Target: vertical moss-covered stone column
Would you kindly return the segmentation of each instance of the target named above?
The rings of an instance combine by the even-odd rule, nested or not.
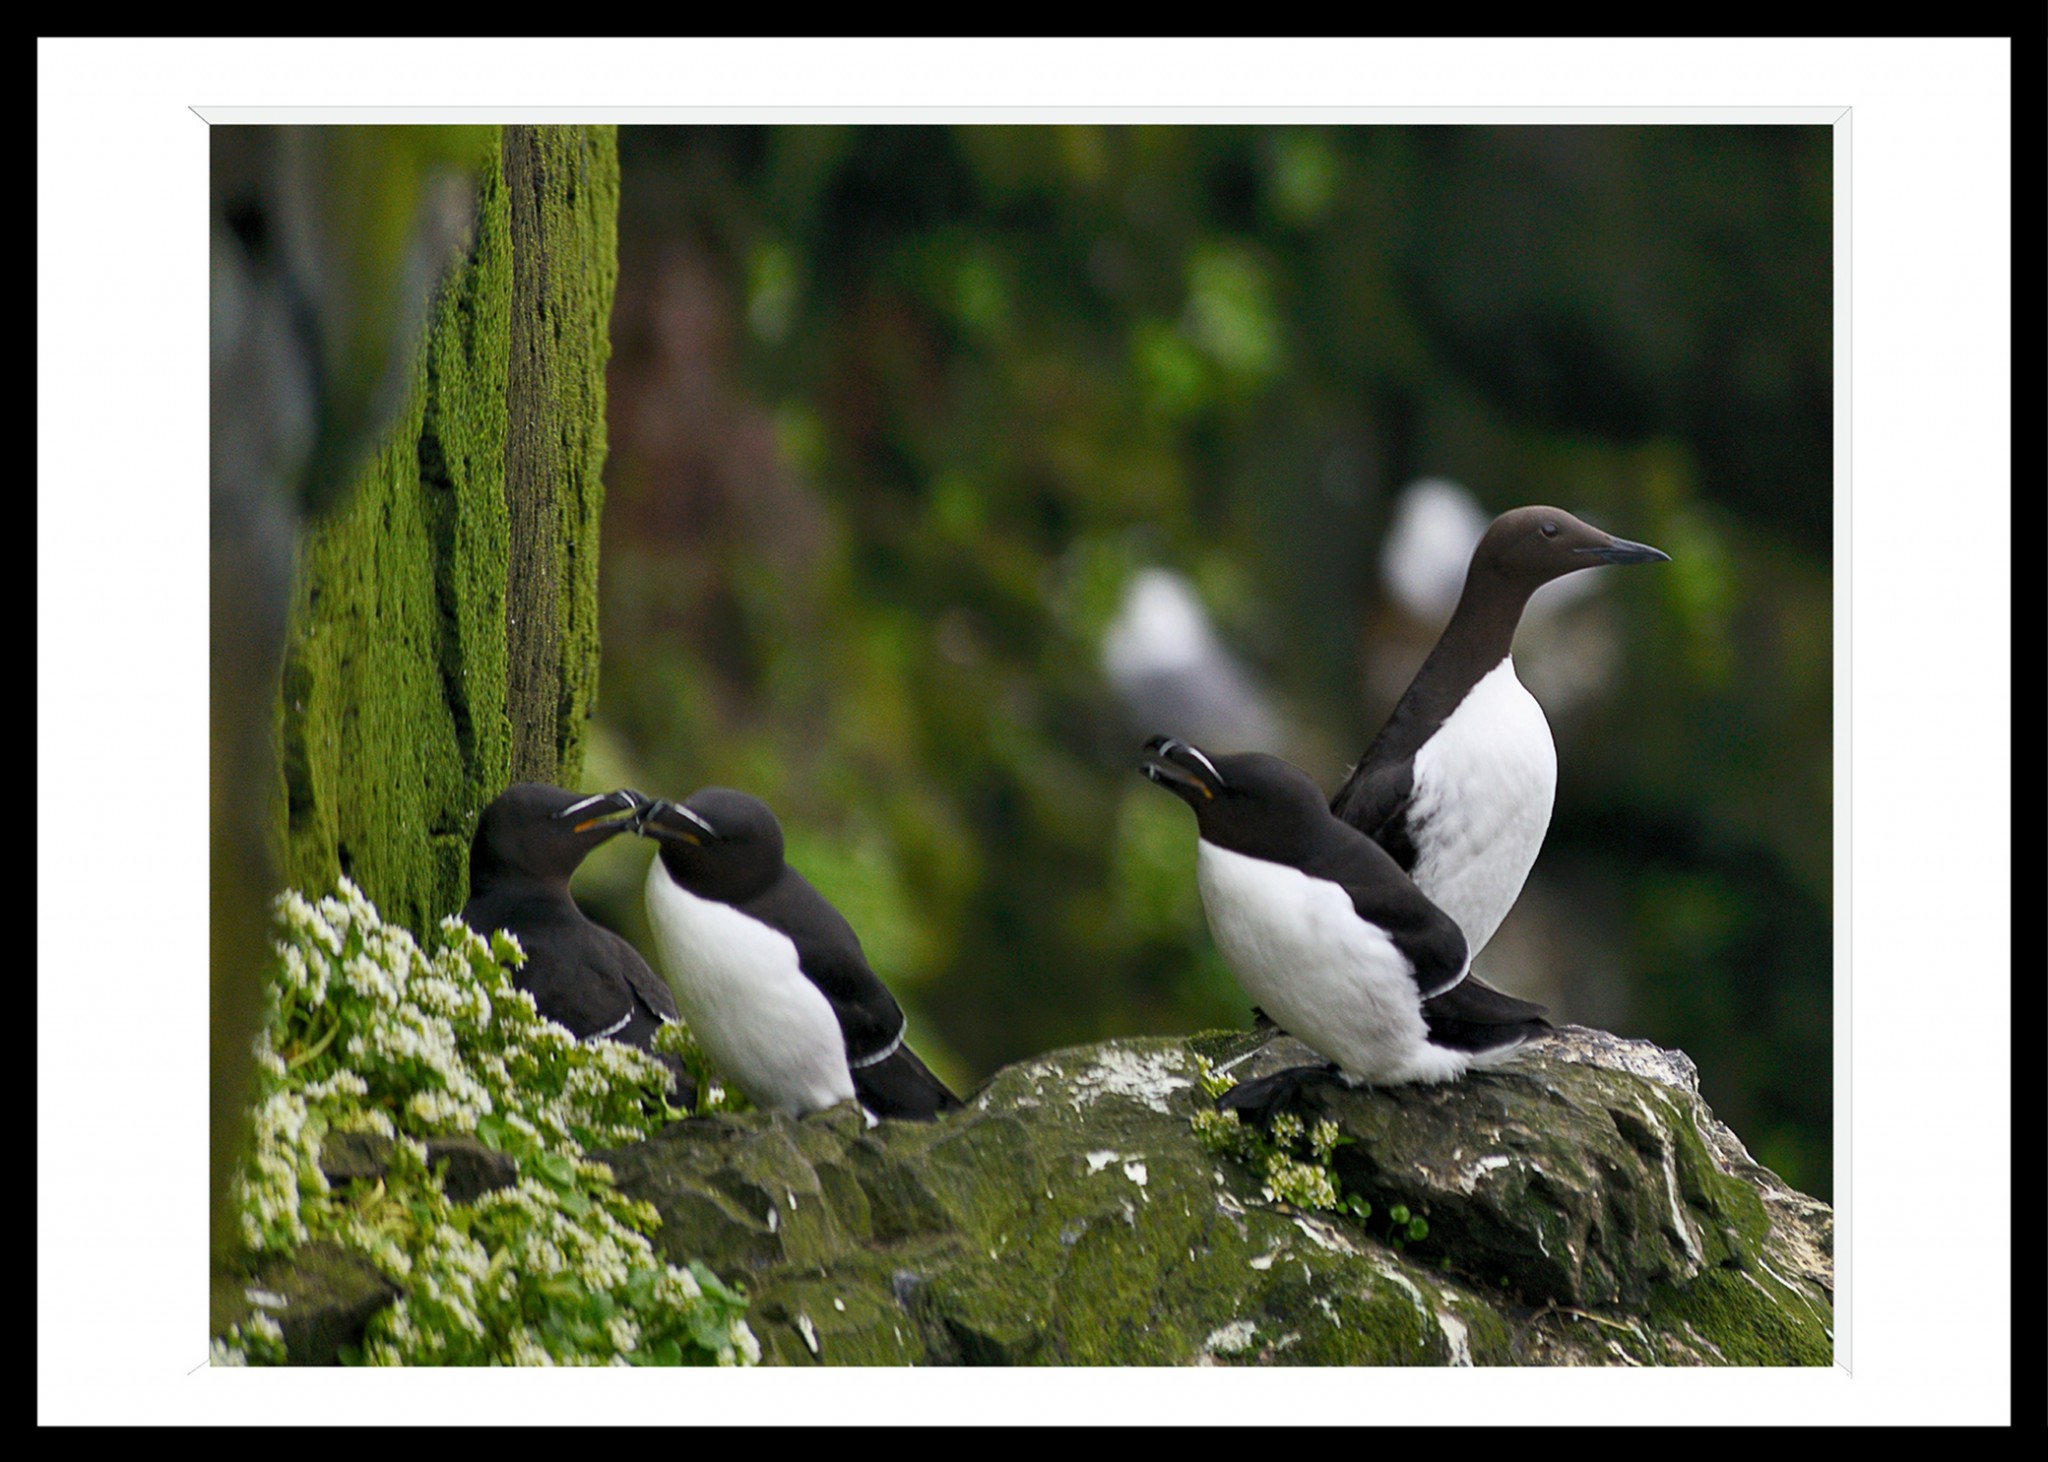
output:
[[[387,914],[422,932],[465,901],[467,844],[481,806],[513,779],[576,781],[597,684],[596,555],[605,445],[603,377],[616,269],[617,148],[615,128],[506,128],[481,164],[473,245],[437,295],[406,401],[391,435],[336,512],[305,536],[279,697],[282,871],[286,885],[319,892],[345,873]]]
[[[606,449],[604,371],[609,352],[608,323],[615,282],[618,171],[615,132],[509,126],[503,134],[502,160],[514,238],[537,238],[542,246],[514,251],[505,474],[511,541],[507,600],[508,680],[512,780],[551,779],[557,766],[579,766],[596,673],[596,556],[602,465]]]

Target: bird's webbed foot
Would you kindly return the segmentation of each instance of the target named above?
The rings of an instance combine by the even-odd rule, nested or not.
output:
[[[1269,1131],[1274,1117],[1295,1102],[1306,1087],[1342,1081],[1341,1073],[1334,1063],[1288,1068],[1264,1077],[1239,1083],[1216,1100],[1220,1110],[1238,1112],[1241,1121],[1249,1122],[1263,1132]]]

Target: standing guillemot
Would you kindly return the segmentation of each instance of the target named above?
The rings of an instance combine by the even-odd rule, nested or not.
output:
[[[839,912],[785,861],[782,829],[770,809],[756,798],[730,789],[706,787],[680,803],[657,801],[638,813],[637,830],[662,842],[648,875],[645,898],[661,964],[681,1012],[706,1053],[759,1107],[800,1115],[855,1098],[874,1116],[928,1119],[962,1104],[904,1043],[906,1017],[867,963],[857,936]]]
[[[470,897],[461,914],[465,924],[484,934],[503,928],[516,936],[527,958],[514,973],[514,985],[532,995],[538,1012],[583,1040],[609,1038],[648,1050],[659,1025],[679,1019],[676,1005],[667,987],[628,941],[586,917],[570,895],[569,879],[592,849],[634,825],[634,815],[648,800],[629,790],[583,796],[546,784],[520,783],[500,794],[481,814],[470,851]],[[695,1087],[678,1059],[655,1053],[674,1072],[675,1105],[693,1106]]]
[[[1330,804],[1331,812],[1384,847],[1427,897],[1456,920],[1474,956],[1485,946],[1517,899],[1547,831],[1556,786],[1556,755],[1547,720],[1514,672],[1511,652],[1517,626],[1534,590],[1579,568],[1669,560],[1661,550],[1615,538],[1556,508],[1531,505],[1496,517],[1475,548],[1453,618],[1380,732]]]
[[[1224,1098],[1225,1107],[1264,1111],[1305,1080],[1335,1078],[1352,1085],[1445,1081],[1476,1063],[1498,1058],[1548,1028],[1541,1007],[1503,995],[1470,976],[1466,941],[1453,920],[1429,900],[1379,845],[1331,815],[1314,780],[1285,760],[1259,753],[1213,757],[1175,738],[1154,737],[1138,770],[1188,802],[1198,818],[1198,883],[1212,936],[1243,987],[1280,1026],[1333,1063],[1329,1068],[1298,1068],[1238,1087]]]

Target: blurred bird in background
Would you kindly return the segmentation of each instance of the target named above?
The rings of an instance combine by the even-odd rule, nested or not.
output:
[[[1102,667],[1133,729],[1168,725],[1189,740],[1228,749],[1261,750],[1283,743],[1286,733],[1283,720],[1254,676],[1218,639],[1204,605],[1187,579],[1171,570],[1151,565],[1131,575],[1116,614],[1106,629],[1100,650]]]

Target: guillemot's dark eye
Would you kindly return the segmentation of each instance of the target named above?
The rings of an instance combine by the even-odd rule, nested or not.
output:
[[[1545,522],[1542,526],[1541,531],[1546,538],[1554,538],[1557,534],[1559,530],[1558,525],[1554,522]]]

